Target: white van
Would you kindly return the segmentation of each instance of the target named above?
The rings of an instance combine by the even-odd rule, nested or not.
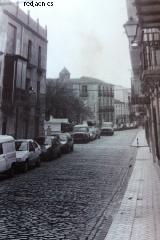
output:
[[[7,172],[11,175],[13,175],[14,170],[14,166],[16,162],[16,157],[15,142],[14,138],[10,136],[4,135],[0,135],[0,173]]]

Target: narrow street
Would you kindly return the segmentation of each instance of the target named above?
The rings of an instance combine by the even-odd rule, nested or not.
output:
[[[84,240],[91,239],[102,240],[109,228],[112,221],[112,214],[118,207],[126,186],[130,174],[133,166],[136,152],[136,148],[130,147],[138,130],[126,130],[128,131],[115,132],[115,135],[111,137],[101,137],[101,139],[94,141],[88,144],[80,144],[75,145],[73,153],[64,155],[60,158],[49,162],[43,162],[41,167],[32,170],[25,174],[19,174],[12,179],[1,180],[0,187],[0,239],[43,240],[47,239],[54,240],[64,239],[69,240],[75,240],[79,239]]]

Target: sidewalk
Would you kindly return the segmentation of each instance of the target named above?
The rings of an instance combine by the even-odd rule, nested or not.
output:
[[[140,130],[138,133],[136,138],[132,145],[133,146],[137,146],[137,136],[139,140],[139,146],[136,159],[135,165],[130,179],[128,185],[127,189],[122,201],[120,208],[118,212],[114,217],[113,222],[105,239],[106,240],[160,240],[160,169],[158,169],[158,166],[153,163],[152,157],[146,142],[145,137],[144,130]]]
[[[145,135],[145,131],[142,129],[141,128],[138,132],[138,133],[131,146],[133,147],[137,147],[137,140],[138,138],[139,147],[148,147],[148,146]]]

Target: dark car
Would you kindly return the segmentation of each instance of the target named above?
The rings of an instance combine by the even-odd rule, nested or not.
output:
[[[39,143],[39,144],[41,147],[42,152],[41,153],[41,159],[44,160],[50,160],[54,158],[60,157],[61,155],[61,144],[59,136],[47,136],[46,138],[44,137],[38,137],[34,139]]]
[[[70,133],[56,133],[52,135],[54,136],[58,135],[60,139],[61,145],[61,151],[64,153],[68,153],[73,151],[74,149],[74,143],[73,138]]]
[[[113,128],[109,127],[104,127],[106,128],[102,128],[101,131],[101,136],[111,136],[115,133],[114,132]]]
[[[89,127],[85,125],[75,125],[73,131],[72,136],[74,140],[74,143],[87,143],[91,140],[90,139]]]

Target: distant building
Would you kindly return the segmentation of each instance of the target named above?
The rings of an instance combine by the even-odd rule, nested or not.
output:
[[[29,14],[27,15],[15,4],[11,3],[10,5],[1,6],[0,11],[0,134],[7,134],[12,135],[17,138],[32,138],[35,136],[44,134],[43,124],[45,117],[45,104],[46,82],[46,68],[47,46],[47,31],[39,25],[38,21],[36,22],[30,18]]]
[[[115,108],[115,124],[120,125],[126,123],[130,122],[129,121],[129,118],[128,109],[125,103],[115,99],[114,110]]]
[[[89,119],[82,119],[85,120],[91,120],[101,126],[102,122],[107,121],[113,122],[114,120],[114,87],[112,84],[106,83],[105,82],[98,79],[93,78],[89,77],[82,77],[77,79],[73,79],[69,80],[72,82],[73,91],[84,103],[91,111],[93,113],[91,118]]]
[[[101,125],[103,121],[107,121],[114,122],[114,85],[105,82],[101,80],[90,77],[86,77],[76,78],[77,79],[70,78],[70,72],[65,68],[63,68],[61,72],[59,74],[59,78],[55,79],[47,79],[47,81],[53,81],[55,85],[55,89],[57,85],[57,87],[63,87],[68,94],[74,94],[83,101],[84,105],[88,108],[88,110],[91,114],[89,115],[91,116],[86,118],[88,119],[84,119],[84,116],[81,116],[80,122],[86,121],[90,121],[97,124],[97,125]]]
[[[115,98],[114,106],[115,110],[115,122],[116,124],[125,123],[129,123],[131,120],[132,107],[131,104],[131,90],[127,88],[120,86],[116,85],[114,86]]]

